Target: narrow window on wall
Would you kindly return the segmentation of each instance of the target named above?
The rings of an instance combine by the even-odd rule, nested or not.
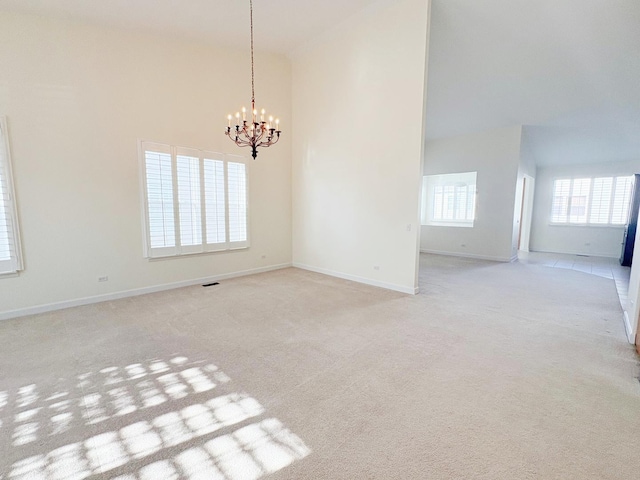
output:
[[[426,175],[423,180],[422,211],[422,225],[441,226],[472,227],[475,219],[476,197],[476,184],[477,172],[467,172],[455,174]]]
[[[604,177],[569,179],[559,179],[554,181],[553,188],[551,219],[551,224],[561,224],[624,225],[627,221],[633,184],[633,176],[624,176],[614,177]]]
[[[11,163],[6,118],[0,116],[0,275],[15,273],[23,269],[17,214],[12,178]]]
[[[145,216],[146,231],[145,238],[145,252],[147,257],[162,257],[227,250],[234,248],[245,248],[249,246],[248,229],[248,205],[247,172],[245,158],[193,149],[148,142],[141,142],[141,151],[143,155]]]

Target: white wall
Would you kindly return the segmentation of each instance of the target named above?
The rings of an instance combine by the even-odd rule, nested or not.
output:
[[[516,253],[513,243],[514,227],[514,204],[516,197],[516,182],[519,174],[521,127],[517,126],[492,130],[469,135],[433,140],[426,143],[424,170],[424,175],[477,171],[477,185],[476,218],[473,228],[422,226],[421,251],[469,256],[504,261],[509,261]]]
[[[527,175],[529,183],[526,188],[533,186],[532,180],[535,180],[536,172],[536,164],[534,156],[527,141],[527,127],[522,126],[520,148],[514,209],[513,229],[512,236],[512,250],[517,252],[521,228],[521,215],[526,222],[526,211],[531,211],[533,207],[530,200],[523,208],[523,195],[524,179]],[[530,230],[531,223],[527,226]],[[523,237],[527,237],[525,236],[523,228]],[[531,220],[531,213],[528,218]],[[529,200],[533,197],[528,197]],[[526,244],[524,246],[526,251]]]
[[[294,265],[407,292],[414,292],[417,286],[417,257],[424,107],[428,0],[403,0],[378,2],[303,48],[295,55],[293,62],[294,145],[293,168],[293,251]]]
[[[224,152],[240,152],[223,134],[227,113],[237,111],[242,102],[250,101],[250,74],[247,51],[236,52],[164,37],[2,13],[0,23],[0,112],[8,118],[26,268],[18,277],[0,279],[0,314],[11,310],[282,264],[291,263],[291,128],[290,63],[285,57],[257,54],[257,97],[282,118],[284,137],[278,145],[263,151],[250,166],[251,247],[247,250],[156,261],[143,260],[137,142],[139,138]],[[109,282],[97,283],[98,276],[109,276]]]
[[[621,252],[621,243],[623,239],[624,227],[620,226],[580,226],[550,225],[550,218],[554,180],[561,177],[566,178],[585,176],[631,175],[635,173],[640,173],[640,161],[636,162],[612,162],[596,164],[572,165],[539,167],[537,171],[535,196],[531,237],[531,250],[536,251],[611,257],[619,257]]]

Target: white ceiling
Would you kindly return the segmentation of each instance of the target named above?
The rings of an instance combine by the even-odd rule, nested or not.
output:
[[[28,13],[71,19],[119,28],[138,29],[175,35],[212,43],[245,47],[249,41],[249,0],[0,0],[0,10]],[[288,54],[294,51],[298,46],[375,1],[371,0],[254,0],[255,44],[264,50]]]
[[[526,126],[526,140],[540,165],[640,159],[640,1],[636,0],[462,0],[433,0],[429,66],[427,132],[429,138],[439,138],[504,126],[521,124]]]

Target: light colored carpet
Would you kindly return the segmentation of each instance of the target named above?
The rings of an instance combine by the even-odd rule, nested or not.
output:
[[[610,479],[637,478],[640,467],[640,369],[633,348],[626,343],[614,281],[582,273],[525,264],[505,264],[422,255],[422,294],[412,297],[294,269],[229,280],[211,288],[193,287],[9,321],[0,323],[0,479],[217,479],[237,480],[266,477],[280,479]]]

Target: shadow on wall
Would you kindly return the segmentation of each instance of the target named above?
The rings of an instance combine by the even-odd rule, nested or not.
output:
[[[73,379],[63,380],[50,391],[41,391],[37,385],[25,385],[13,391],[0,391],[0,456],[0,479],[15,480],[40,479],[73,480],[95,477],[123,480],[195,479],[220,480],[257,479],[281,469],[310,454],[310,449],[277,419],[268,417],[262,405],[251,396],[229,390],[230,379],[214,365],[204,361],[190,361],[186,357],[176,356],[168,360],[153,359],[137,364],[107,367],[97,372],[86,372]]]

